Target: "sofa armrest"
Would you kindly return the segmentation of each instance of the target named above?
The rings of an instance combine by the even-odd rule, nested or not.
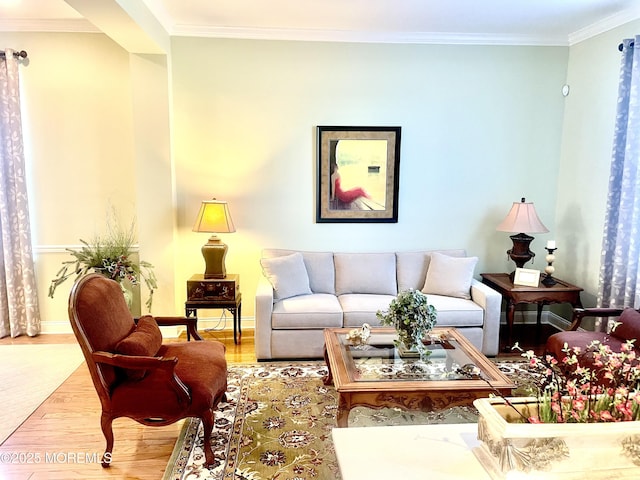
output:
[[[488,356],[494,356],[498,354],[499,348],[500,317],[501,313],[502,295],[495,290],[475,279],[472,279],[471,290],[471,299],[484,310],[483,337],[483,343],[482,352]]]
[[[271,319],[273,308],[274,294],[272,286],[264,276],[261,276],[258,281],[255,297],[255,350],[257,359],[267,359],[271,358],[271,336],[272,326]]]

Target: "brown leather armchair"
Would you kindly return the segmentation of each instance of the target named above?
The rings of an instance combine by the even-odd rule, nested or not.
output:
[[[185,317],[142,317],[136,322],[129,311],[120,287],[116,282],[95,273],[80,278],[72,288],[69,300],[69,316],[74,333],[80,345],[102,406],[101,427],[106,440],[106,449],[102,459],[102,466],[107,468],[111,464],[114,441],[112,426],[113,419],[127,417],[147,426],[164,426],[187,417],[197,417],[202,420],[204,431],[204,448],[207,465],[213,464],[214,460],[210,439],[214,421],[214,412],[219,402],[225,399],[227,384],[227,369],[224,344],[214,341],[177,342],[163,344],[159,325],[186,325],[193,336],[199,338],[193,324],[194,319]]]
[[[640,354],[638,342],[640,341],[640,311],[632,308],[619,309],[611,308],[575,308],[573,314],[573,320],[569,330],[553,334],[546,341],[546,352],[552,354],[558,359],[562,359],[566,355],[563,351],[565,343],[571,348],[579,346],[584,353],[587,346],[594,341],[598,341],[605,345],[609,345],[613,351],[619,351],[622,344],[632,339],[637,339],[635,346],[636,351]],[[621,323],[611,332],[577,331],[584,317],[619,317],[616,321]]]

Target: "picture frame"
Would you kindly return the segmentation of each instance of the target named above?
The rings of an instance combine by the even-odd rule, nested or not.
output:
[[[317,126],[317,177],[316,222],[365,222],[398,223],[398,203],[401,127],[367,126]]]
[[[517,285],[533,287],[538,287],[541,272],[539,270],[519,268],[516,268],[513,283]]]

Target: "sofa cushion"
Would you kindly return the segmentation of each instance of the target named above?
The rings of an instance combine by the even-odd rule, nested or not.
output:
[[[336,295],[355,293],[393,295],[397,295],[396,267],[396,258],[394,253],[335,253],[334,258],[336,277]]]
[[[473,278],[475,267],[478,261],[478,257],[467,257],[457,258],[442,254],[434,251],[431,255],[430,265],[427,271],[425,283],[422,292],[426,294],[432,294],[449,296],[467,299],[471,299],[470,292],[471,282]]]
[[[621,323],[611,332],[611,335],[624,341],[632,339],[637,339],[636,345],[640,343],[640,312],[639,312],[633,308],[625,308],[617,321]]]
[[[335,294],[335,272],[333,256],[333,252],[301,252],[309,275],[309,279],[310,287],[313,293],[322,293]]]
[[[398,292],[404,291],[410,289],[418,290],[422,289],[425,283],[426,275],[430,263],[431,255],[434,251],[416,251],[412,252],[396,252]],[[454,257],[465,257],[466,253],[464,249],[450,249],[448,250],[437,250],[437,252]]]
[[[428,253],[424,251],[418,252],[396,252],[397,274],[398,290],[399,292],[411,289],[415,290],[419,290],[424,286],[427,270],[427,261],[429,257]]]
[[[392,295],[358,294],[346,294],[338,297],[341,306],[344,313],[344,327],[359,327],[364,323],[368,323],[372,326],[380,326],[380,321],[376,316],[377,311],[382,310],[387,310],[391,301],[396,297]]]
[[[335,327],[336,328],[342,327],[343,323],[343,313],[337,298],[335,295],[327,294],[311,294],[287,298],[274,304],[271,320],[271,325],[273,329],[319,329]]]
[[[437,312],[437,327],[468,327],[475,326],[482,327],[484,324],[484,312],[483,308],[471,300],[463,299],[456,297],[436,295],[429,294],[428,296],[428,303],[434,306]]]
[[[129,335],[118,342],[115,348],[116,353],[124,355],[135,356],[148,356],[152,357],[156,355],[162,344],[162,334],[156,321],[151,315],[146,315],[139,319],[135,328]],[[140,380],[145,376],[146,371],[142,369],[127,369],[126,373],[129,378],[133,380]]]
[[[274,290],[274,300],[280,300],[300,295],[312,294],[309,284],[309,280],[306,268],[301,254],[298,252],[290,255],[268,258],[262,258],[260,262],[265,276],[271,284]]]
[[[335,294],[335,271],[333,257],[333,252],[321,252],[299,251],[301,252],[308,275],[310,288],[313,293],[326,293]],[[271,258],[279,256],[290,255],[298,251],[285,249],[264,249],[262,252],[262,258]]]

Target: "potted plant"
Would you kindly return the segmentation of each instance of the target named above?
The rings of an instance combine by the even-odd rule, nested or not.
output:
[[[75,258],[63,262],[62,267],[51,282],[48,295],[52,299],[58,286],[63,283],[71,277],[75,277],[76,280],[82,276],[92,272],[101,274],[118,282],[121,287],[128,304],[131,308],[133,297],[133,288],[138,286],[143,280],[149,291],[149,295],[145,303],[147,309],[151,312],[153,294],[157,287],[157,280],[154,273],[152,264],[142,260],[138,261],[134,258],[135,230],[135,222],[131,222],[130,227],[126,229],[117,224],[114,225],[113,218],[107,220],[107,234],[103,236],[97,235],[89,242],[79,239],[83,246],[79,249],[65,249]]]
[[[427,355],[429,351],[423,341],[427,335],[437,323],[437,312],[434,306],[428,303],[427,295],[417,290],[411,289],[400,292],[390,303],[388,310],[384,311],[378,311],[376,315],[382,325],[392,326],[397,330],[398,338],[395,342],[399,349],[403,348],[409,351],[416,351],[421,357]]]
[[[479,411],[478,436],[482,443],[476,454],[485,467],[499,477],[504,477],[513,472],[524,472],[537,475],[552,474],[554,478],[588,474],[588,478],[640,478],[640,395],[638,391],[640,368],[631,341],[624,344],[619,352],[614,352],[608,345],[595,341],[585,350],[565,348],[565,358],[560,362],[550,355],[539,357],[530,351],[522,354],[529,360],[530,368],[538,379],[534,386],[533,396],[525,398],[491,398],[475,400],[474,404]]]

